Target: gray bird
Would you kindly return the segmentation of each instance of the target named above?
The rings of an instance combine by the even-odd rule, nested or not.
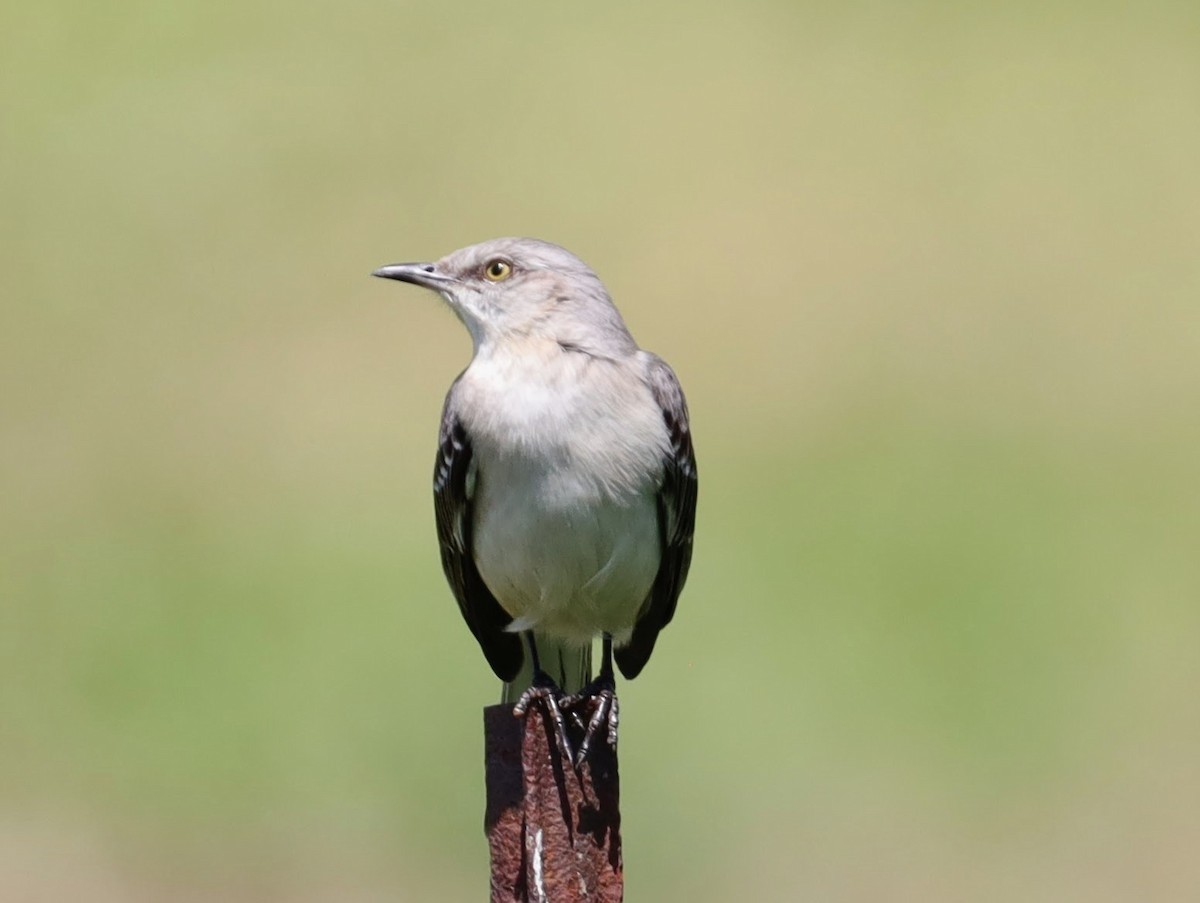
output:
[[[675,374],[661,358],[638,348],[599,278],[587,265],[562,247],[531,238],[500,238],[458,250],[433,263],[392,264],[373,274],[436,290],[465,325],[474,343],[474,358],[449,389],[443,411],[434,478],[435,511],[443,567],[462,614],[495,674],[506,682],[505,701],[514,701],[525,686],[569,693],[595,692],[607,697],[610,741],[615,743],[612,656],[626,678],[637,677],[647,662],[659,633],[671,620],[690,565],[697,492],[697,474],[685,398]],[[598,682],[589,688],[592,640],[598,633],[603,638],[603,658]],[[525,657],[520,636],[525,636],[530,655]]]

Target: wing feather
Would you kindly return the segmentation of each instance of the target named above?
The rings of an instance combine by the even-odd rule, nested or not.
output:
[[[505,631],[511,619],[487,587],[477,569],[472,551],[473,499],[474,480],[472,446],[466,430],[454,412],[452,386],[444,407],[434,474],[434,495],[435,515],[443,569],[463,617],[479,644],[491,668],[501,680],[512,681],[516,676],[524,659],[519,636]]]
[[[660,566],[648,599],[643,607],[629,643],[613,653],[624,676],[632,680],[641,671],[653,650],[658,634],[672,619],[689,570],[692,554],[698,483],[696,463],[686,402],[681,386],[668,364],[651,354],[648,372],[648,385],[661,410],[669,441],[662,465],[662,479],[657,498],[661,553]]]

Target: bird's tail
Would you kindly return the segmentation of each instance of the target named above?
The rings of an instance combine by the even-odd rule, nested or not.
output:
[[[535,631],[532,636],[536,646],[541,667],[565,693],[577,693],[591,682],[591,646],[562,642]],[[521,670],[513,681],[504,684],[502,702],[515,704],[525,690],[531,685],[533,674],[532,660],[527,648]]]

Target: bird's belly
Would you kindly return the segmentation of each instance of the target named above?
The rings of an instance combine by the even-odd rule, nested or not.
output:
[[[656,506],[652,494],[620,500],[564,493],[561,486],[550,492],[537,481],[509,480],[482,486],[474,539],[474,553],[481,577],[513,621],[512,630],[534,629],[570,642],[587,643],[599,632],[611,633],[619,646],[626,641],[641,607],[650,592],[659,565],[660,553]]]

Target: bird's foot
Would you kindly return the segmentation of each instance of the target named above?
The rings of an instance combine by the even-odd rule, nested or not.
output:
[[[593,706],[584,737],[574,761],[575,768],[579,768],[588,757],[594,737],[604,728],[607,745],[614,753],[617,746],[619,715],[619,704],[615,692],[615,682],[611,675],[603,674],[579,692],[559,699],[562,709],[569,711],[578,707],[586,708],[589,703]]]
[[[560,687],[544,672],[537,670],[534,674],[531,684],[522,694],[514,707],[513,714],[517,717],[524,718],[527,714],[530,706],[539,701],[543,703],[554,724],[560,754],[568,761],[575,762],[575,757],[563,713],[564,694]]]

